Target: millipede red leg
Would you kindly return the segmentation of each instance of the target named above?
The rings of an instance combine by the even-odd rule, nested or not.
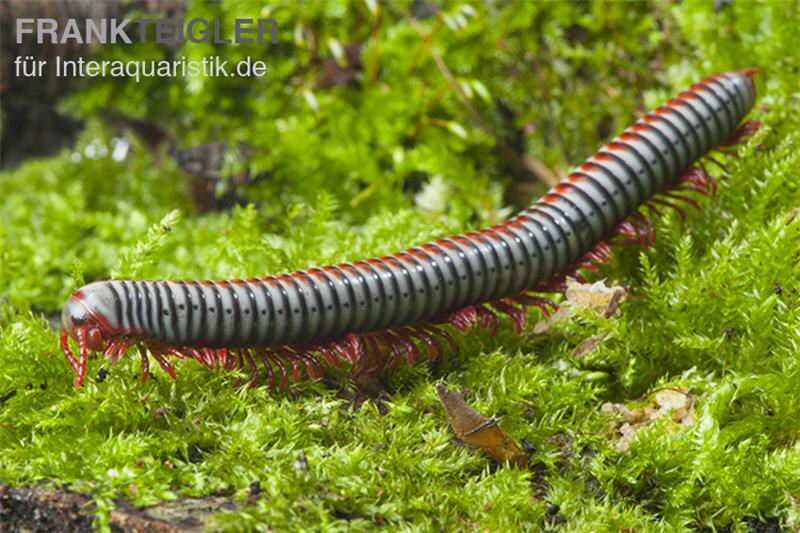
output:
[[[271,359],[279,368],[281,373],[281,377],[279,383],[279,387],[284,390],[288,384],[288,370],[286,366],[283,362],[279,357],[272,357]]]
[[[453,337],[446,331],[431,324],[424,325],[426,331],[445,340],[451,352],[457,352],[457,345]]]
[[[228,363],[228,350],[224,348],[221,348],[212,350],[214,357],[215,361],[224,369]]]
[[[284,348],[277,348],[273,351],[274,355],[273,360],[281,370],[281,388],[287,388],[289,375],[288,372],[289,370],[285,363],[289,363],[292,367],[292,382],[296,383],[300,378],[300,369],[296,366],[298,362],[286,357]]]
[[[362,348],[360,340],[354,335],[348,335],[343,338],[331,341],[331,345],[336,352],[340,355],[341,359],[347,362],[351,365],[354,365],[360,357]]]
[[[176,374],[172,362],[167,360],[163,358],[162,354],[157,351],[151,351],[153,356],[164,371],[169,375],[172,380],[176,380]]]
[[[686,214],[684,209],[673,202],[671,202],[662,198],[653,198],[649,201],[663,206],[672,208],[677,212],[679,220],[684,223],[686,218]]]
[[[633,214],[631,218],[633,222],[642,232],[643,239],[642,244],[645,246],[649,246],[655,244],[656,240],[656,233],[655,228],[651,221],[648,219],[641,213],[637,211]]]
[[[499,325],[499,319],[495,313],[483,305],[475,305],[475,310],[481,327],[489,331],[491,335],[494,335]]]
[[[534,296],[523,293],[510,298],[524,307],[533,306],[538,307],[547,318],[559,307],[550,299],[538,296]]]
[[[377,334],[380,344],[390,350],[391,350],[391,356],[388,365],[390,369],[394,370],[403,359],[404,351],[401,343],[399,339],[391,334],[391,332],[388,331]]]
[[[209,348],[201,348],[200,351],[209,369],[213,369],[216,364],[216,358],[213,350]]]
[[[202,353],[198,350],[194,348],[188,348],[187,351],[191,357],[195,359],[200,365],[208,367],[207,361],[205,359]]]
[[[300,378],[300,369],[298,359],[293,357],[288,360],[292,368],[292,381],[295,383],[299,382]]]
[[[61,331],[60,342],[61,348],[73,371],[77,375],[79,367],[79,362],[75,357],[69,345],[69,337],[68,333],[66,329]]]
[[[181,361],[185,360],[187,356],[177,348],[167,348],[163,351],[167,354],[171,355],[175,357],[179,360]]]
[[[114,366],[124,354],[130,344],[129,340],[125,339],[120,342],[115,352],[111,356],[109,360],[109,365]]]
[[[336,357],[334,355],[329,347],[324,345],[314,347],[320,353],[325,361],[331,366],[337,368],[341,368],[341,364],[340,360]]]
[[[403,329],[408,335],[421,341],[426,348],[427,352],[428,360],[431,361],[435,360],[439,355],[440,346],[425,332],[419,330],[413,326],[408,327]]]
[[[257,367],[253,358],[249,350],[242,350],[243,353],[250,371],[250,378],[248,388],[254,388],[257,384],[258,378],[258,374]]]
[[[515,326],[515,331],[518,335],[525,329],[527,322],[524,312],[518,308],[503,301],[499,301],[491,303],[492,307],[512,318]]]
[[[313,380],[317,378],[317,371],[319,368],[319,373],[321,376],[322,370],[321,365],[317,359],[304,350],[299,349],[294,351],[296,357],[300,359],[306,369],[309,378]]]
[[[396,332],[392,332],[394,340],[397,344],[402,352],[404,352],[406,361],[409,367],[415,365],[420,355],[417,346],[405,335]]]
[[[149,361],[145,348],[143,346],[139,346],[138,348],[141,358],[142,377],[141,380],[142,384],[146,383],[149,377],[150,370]]]
[[[115,339],[110,342],[106,348],[103,353],[103,357],[107,359],[114,353],[118,350],[121,340]]]
[[[83,331],[79,330],[77,334],[77,338],[79,349],[79,355],[77,375],[74,382],[75,386],[81,386],[84,382],[87,369],[89,350]]]
[[[667,191],[661,194],[665,195],[664,196],[686,203],[694,208],[698,211],[701,211],[702,209],[699,203],[693,199],[676,193],[672,191]]]
[[[723,164],[718,160],[712,156],[707,154],[703,158],[713,163],[718,167],[726,174],[728,174],[728,171],[725,165]]]
[[[447,323],[452,325],[463,333],[477,325],[477,313],[474,306],[467,306],[447,315],[440,320],[439,323]]]
[[[267,373],[268,377],[268,387],[273,390],[275,383],[275,377],[274,372],[271,365],[269,361],[269,355],[265,349],[257,349],[256,353],[259,357]]]

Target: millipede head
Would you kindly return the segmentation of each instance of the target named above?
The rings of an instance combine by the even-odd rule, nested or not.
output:
[[[75,386],[81,386],[85,378],[89,351],[104,352],[112,340],[113,328],[105,317],[110,315],[110,301],[105,297],[102,285],[98,284],[90,284],[73,293],[65,304],[62,313],[62,322],[63,328],[60,345],[76,376],[75,381]],[[76,359],[69,346],[69,336],[77,342],[80,356]]]

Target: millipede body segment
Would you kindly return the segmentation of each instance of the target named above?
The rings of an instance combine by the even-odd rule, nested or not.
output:
[[[546,311],[553,303],[537,294],[557,291],[564,278],[607,257],[607,242],[652,242],[654,230],[639,211],[644,204],[657,215],[661,206],[683,211],[678,202],[697,205],[687,193],[713,193],[717,182],[698,164],[709,152],[752,131],[754,123],[740,124],[754,103],[753,70],[721,73],[707,78],[641,118],[592,156],[536,203],[512,219],[492,227],[435,241],[389,256],[246,280],[208,281],[153,281],[113,280],[90,283],[74,293],[64,307],[61,346],[76,375],[76,385],[83,384],[89,351],[101,351],[115,363],[132,343],[139,346],[146,380],[149,354],[174,378],[172,358],[193,358],[205,366],[249,369],[254,384],[257,377],[255,360],[260,360],[271,384],[297,380],[300,368],[317,378],[326,365],[352,364],[356,375],[374,375],[404,358],[413,364],[423,349],[432,358],[441,350],[440,341],[453,342],[444,323],[463,330],[474,325],[494,326],[497,312],[509,314],[520,327],[526,306],[535,305]],[[79,357],[72,355],[68,335],[78,341]]]

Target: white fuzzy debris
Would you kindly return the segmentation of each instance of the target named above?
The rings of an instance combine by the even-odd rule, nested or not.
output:
[[[418,208],[427,214],[434,216],[438,215],[444,212],[452,195],[452,187],[441,175],[433,175],[429,182],[424,185],[421,191],[415,194],[415,203]]]

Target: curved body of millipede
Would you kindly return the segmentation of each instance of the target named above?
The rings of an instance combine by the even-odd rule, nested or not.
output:
[[[526,306],[539,306],[546,314],[554,304],[538,293],[559,291],[566,277],[607,258],[608,243],[650,243],[654,238],[653,228],[639,211],[643,205],[658,216],[662,207],[673,207],[683,217],[682,203],[698,206],[688,193],[714,193],[717,182],[704,170],[701,160],[711,151],[752,133],[757,123],[741,123],[755,101],[752,70],[712,75],[641,118],[596,153],[536,203],[508,221],[489,228],[435,241],[389,256],[247,280],[209,281],[149,281],[117,280],[94,282],[75,292],[64,306],[61,346],[76,375],[76,386],[84,382],[89,351],[102,351],[114,364],[132,343],[139,347],[145,381],[149,373],[149,354],[174,378],[173,358],[191,358],[208,367],[243,368],[251,373],[251,383],[256,383],[260,361],[271,385],[298,379],[302,368],[313,378],[319,377],[326,366],[352,365],[354,378],[363,384],[404,359],[413,364],[424,350],[430,359],[440,354],[442,340],[456,349],[445,324],[464,330],[475,325],[494,327],[498,312],[510,315],[521,330]],[[69,335],[78,342],[79,356],[75,358],[69,346]]]

